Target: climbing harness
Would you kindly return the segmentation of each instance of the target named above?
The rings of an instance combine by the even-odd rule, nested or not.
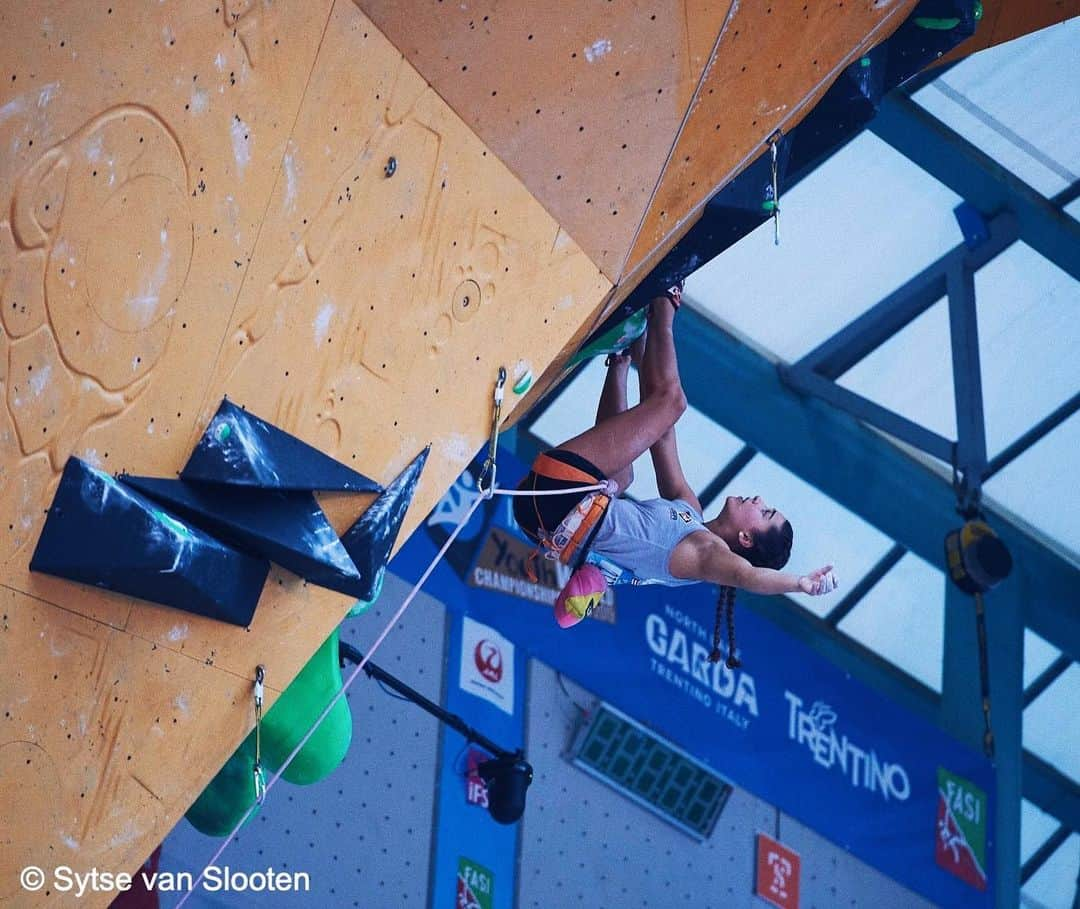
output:
[[[536,576],[533,564],[537,555],[542,551],[547,559],[570,566],[578,553],[586,551],[605,513],[613,495],[617,494],[617,484],[610,480],[601,481],[585,471],[543,453],[535,459],[532,468],[534,477],[532,490],[516,492],[537,496],[542,495],[587,493],[552,532],[544,526],[538,505],[534,502],[538,531],[538,544],[526,566],[527,576],[535,582]],[[540,476],[558,481],[579,482],[581,486],[568,489],[536,490],[536,483]]]
[[[392,617],[317,718],[274,774],[263,784],[260,756],[260,729],[264,688],[265,670],[261,665],[256,668],[254,695],[256,707],[256,750],[255,765],[256,799],[225,838],[192,885],[176,904],[175,909],[180,909],[196,890],[210,868],[216,866],[220,857],[258,806],[262,804],[267,795],[329,714],[337,702],[343,697],[403,615],[481,504],[495,495],[548,495],[598,491],[608,488],[607,484],[593,484],[579,488],[552,490],[501,490],[495,488],[496,455],[503,391],[506,379],[506,369],[500,367],[494,394],[494,412],[488,453],[478,483],[478,494]],[[489,485],[485,488],[483,482],[486,477]]]

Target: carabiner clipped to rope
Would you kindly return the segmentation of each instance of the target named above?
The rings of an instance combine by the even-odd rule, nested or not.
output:
[[[495,485],[497,448],[501,417],[501,411],[507,374],[506,369],[500,366],[494,391],[493,404],[493,415],[488,452],[477,482],[479,492],[482,498],[489,499],[493,496]],[[485,489],[485,480],[488,484]]]
[[[781,130],[777,130],[768,139],[771,155],[772,218],[774,225],[774,245],[780,246],[779,212],[778,161],[778,149],[782,136]]]
[[[256,802],[260,805],[264,799],[266,791],[265,775],[261,763],[261,726],[264,692],[265,668],[260,664],[256,668],[255,680],[253,693],[255,712],[255,733],[256,737],[255,750],[255,758],[253,768],[253,778]]]

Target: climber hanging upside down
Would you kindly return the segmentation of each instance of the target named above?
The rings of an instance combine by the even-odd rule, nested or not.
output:
[[[674,425],[688,406],[678,373],[672,329],[682,290],[676,287],[651,302],[647,333],[627,354],[611,356],[594,427],[539,456],[518,488],[537,492],[604,483],[605,488],[594,493],[515,497],[514,512],[520,527],[551,557],[578,569],[556,603],[556,618],[563,628],[577,623],[599,602],[604,578],[611,583],[657,583],[674,586],[710,581],[727,589],[728,602],[733,602],[734,587],[761,594],[804,593],[817,596],[831,592],[838,585],[830,565],[803,575],[781,572],[789,556],[794,532],[786,517],[757,497],[727,496],[718,515],[705,522],[700,503],[685,479],[678,455]],[[661,498],[638,502],[616,496],[633,482],[632,461],[649,450]],[[632,361],[638,365],[641,400],[636,406],[627,408],[626,377]],[[596,596],[587,595],[598,584]]]

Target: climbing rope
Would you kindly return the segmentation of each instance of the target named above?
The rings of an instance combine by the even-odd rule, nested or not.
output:
[[[978,592],[974,594],[975,601],[980,672],[981,700],[984,723],[983,747],[985,755],[993,760],[995,750],[994,737],[991,724],[990,703],[990,690],[985,611],[982,593]]]
[[[255,810],[259,806],[337,703],[346,693],[414,599],[480,505],[496,495],[565,495],[569,493],[597,491],[606,488],[604,483],[566,489],[533,491],[496,489],[494,484],[500,413],[506,376],[505,369],[500,368],[494,396],[494,414],[487,458],[482,469],[477,496],[374,642],[318,717],[270,779],[263,785],[263,774],[260,762],[260,730],[262,711],[264,669],[261,665],[257,667],[254,691],[256,710],[256,758],[255,762],[256,800],[248,809],[203,868],[191,887],[177,903],[175,909],[183,906],[211,867],[215,867],[219,859]],[[485,488],[482,481],[486,478],[489,485]]]

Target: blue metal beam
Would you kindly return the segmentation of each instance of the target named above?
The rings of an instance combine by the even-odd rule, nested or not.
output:
[[[1072,659],[1063,655],[1059,655],[1032,683],[1025,688],[1023,695],[1023,705],[1025,709],[1059,678],[1073,663]]]
[[[1021,239],[1076,280],[1080,280],[1080,223],[910,99],[901,93],[893,93],[885,97],[877,115],[869,124],[870,130],[988,216],[1008,209],[1017,215]]]
[[[807,368],[828,379],[836,379],[944,297],[946,292],[945,267],[955,250],[930,265],[798,361],[793,368]]]
[[[1019,904],[1020,876],[1020,816],[1023,760],[1022,737],[1023,677],[1023,589],[1012,578],[986,597],[986,658],[989,681],[989,704],[992,729],[996,795],[994,802],[994,888],[996,909],[1012,909]],[[983,749],[985,727],[983,696],[980,681],[980,649],[976,627],[975,600],[949,583],[946,590],[945,631],[941,709],[941,724],[973,748]]]
[[[712,500],[716,498],[741,470],[745,468],[753,458],[756,452],[752,447],[744,445],[728,463],[706,486],[699,495],[699,500],[703,507],[707,507]]]
[[[1022,866],[1020,876],[1021,885],[1026,883],[1067,840],[1072,832],[1067,826],[1061,824]]]
[[[1031,447],[1059,425],[1073,415],[1080,407],[1080,392],[1078,392],[1006,448],[989,460],[984,476],[984,481],[988,480]]]
[[[836,628],[842,620],[855,608],[862,599],[907,552],[902,546],[894,544],[885,554],[828,613],[824,618],[825,623]]]
[[[785,382],[797,391],[816,396],[834,407],[844,411],[937,458],[947,464],[952,464],[955,456],[955,443],[893,411],[814,373],[800,366],[796,365],[788,367],[779,366],[779,373]]]
[[[1018,234],[1016,217],[1005,212],[988,223],[989,238],[974,250],[962,243],[953,248],[801,359],[795,366],[809,369],[826,378],[836,379],[945,296],[947,289],[947,275],[958,267],[976,270],[986,264],[1016,241]]]
[[[956,465],[962,476],[963,493],[971,504],[977,505],[987,457],[974,282],[974,272],[961,264],[950,270],[947,277],[953,380],[957,428]]]
[[[748,444],[813,485],[911,551],[933,564],[941,564],[944,535],[958,525],[954,494],[949,481],[846,414],[817,399],[802,397],[782,383],[776,365],[723,331],[688,305],[681,312],[675,340],[689,402]],[[1026,625],[1073,658],[1080,658],[1080,611],[1071,606],[1080,587],[1080,567],[991,508],[987,509],[988,519],[1012,553],[1015,562],[1014,581],[1024,589]]]
[[[1023,764],[1023,796],[1046,813],[1056,818],[1072,830],[1080,832],[1080,786],[1047,762],[1025,749]]]

